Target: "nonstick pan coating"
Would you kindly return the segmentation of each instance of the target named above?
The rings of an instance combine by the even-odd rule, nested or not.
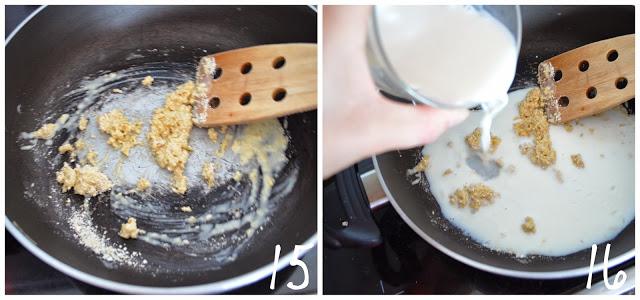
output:
[[[49,199],[49,187],[57,184],[49,164],[35,158],[36,153],[20,150],[17,140],[20,133],[34,131],[48,112],[72,110],[70,103],[60,103],[56,101],[87,74],[95,74],[102,70],[121,70],[136,64],[158,62],[159,70],[171,76],[169,67],[179,63],[184,69],[194,67],[200,56],[226,50],[261,44],[291,42],[316,42],[316,13],[311,7],[299,6],[50,6],[40,11],[14,35],[6,47],[6,158],[6,208],[7,224],[19,240],[47,262],[75,277],[103,287],[130,292],[158,292],[162,290],[142,289],[138,287],[198,287],[194,289],[166,290],[162,292],[213,292],[227,290],[244,285],[270,274],[273,260],[274,245],[282,245],[282,261],[286,262],[284,255],[291,252],[296,244],[314,244],[316,228],[316,196],[316,112],[311,112],[288,117],[290,146],[287,152],[291,164],[297,165],[300,174],[291,192],[260,234],[254,236],[245,250],[232,262],[215,269],[203,269],[196,260],[169,250],[161,251],[146,243],[127,241],[128,250],[154,254],[147,260],[163,262],[167,269],[142,271],[124,267],[112,268],[107,266],[90,251],[68,237],[69,231],[49,203],[60,199]],[[157,53],[127,60],[127,56],[139,49],[159,49]],[[54,148],[62,141],[56,138]],[[21,113],[15,113],[19,104]]]
[[[518,258],[513,255],[490,250],[469,238],[442,216],[436,200],[428,191],[428,186],[412,185],[406,177],[406,170],[412,168],[419,160],[421,147],[408,150],[388,152],[373,158],[381,181],[395,208],[407,223],[421,236],[437,248],[454,258],[481,269],[495,273],[519,277],[545,279],[587,275],[590,261],[591,248],[573,254],[561,257],[533,256]],[[576,47],[600,40],[626,34],[634,33],[634,6],[525,6],[521,7],[523,16],[523,37],[516,77],[511,90],[532,86],[536,84],[535,77],[538,63],[545,59]],[[621,263],[634,257],[635,219],[612,241],[609,259],[609,266]],[[596,270],[602,268],[603,255],[606,242],[598,246],[599,251],[596,260]]]

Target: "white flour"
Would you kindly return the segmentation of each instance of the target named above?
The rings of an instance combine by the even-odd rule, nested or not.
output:
[[[105,233],[100,234],[91,221],[91,217],[85,209],[80,209],[72,212],[68,223],[75,233],[76,237],[80,244],[90,249],[108,263],[116,263],[125,264],[132,267],[136,267],[145,262],[139,252],[131,252],[127,250],[126,246],[113,242],[107,237]]]

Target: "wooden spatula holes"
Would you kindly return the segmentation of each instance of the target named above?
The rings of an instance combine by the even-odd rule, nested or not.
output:
[[[277,88],[272,94],[272,99],[277,102],[282,101],[286,96],[286,90],[282,88]]]
[[[214,97],[209,100],[209,106],[213,109],[217,108],[220,104],[220,98],[218,97]]]
[[[610,50],[607,54],[607,59],[610,63],[611,62],[615,61],[618,57],[618,52],[615,50]]]
[[[627,86],[628,82],[627,78],[621,77],[616,80],[615,85],[617,89],[623,89]]]
[[[275,58],[272,63],[272,67],[275,69],[279,69],[283,67],[285,65],[286,61],[286,60],[284,57],[280,56],[276,58]]]
[[[584,72],[588,70],[589,66],[589,62],[585,60],[584,60],[580,62],[578,67],[581,72]]]
[[[219,78],[222,74],[223,70],[219,67],[216,67],[213,77],[214,80]]]
[[[249,62],[245,63],[241,66],[241,73],[245,75],[249,73],[252,69],[252,64]]]
[[[558,99],[558,105],[562,107],[567,107],[569,104],[569,98],[565,96],[563,96]]]
[[[556,82],[562,79],[562,75],[563,75],[561,70],[555,70],[554,77],[554,79]]]
[[[250,102],[252,97],[250,93],[246,92],[247,93],[242,94],[239,100],[239,103],[244,106],[248,105]]]
[[[592,99],[596,97],[597,95],[597,89],[594,87],[589,87],[586,92],[586,94],[587,98]]]

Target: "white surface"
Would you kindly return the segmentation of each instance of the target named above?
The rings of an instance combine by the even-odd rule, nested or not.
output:
[[[550,132],[557,159],[556,164],[545,170],[533,165],[526,156],[521,154],[517,146],[531,140],[516,136],[512,128],[518,105],[528,90],[521,90],[510,94],[509,105],[496,117],[493,132],[503,140],[493,157],[504,161],[505,166],[515,165],[515,172],[511,175],[503,169],[499,176],[486,182],[464,163],[469,151],[463,138],[474,130],[482,116],[481,112],[473,112],[468,120],[452,129],[434,143],[425,147],[422,152],[431,156],[431,164],[426,173],[431,191],[438,201],[444,216],[474,239],[490,248],[514,253],[521,256],[532,254],[559,256],[572,253],[613,238],[634,218],[634,117],[628,115],[618,108],[598,116],[581,120],[582,126],[574,126],[573,132],[566,132],[562,126],[552,126]],[[469,208],[460,209],[449,203],[449,195],[462,185],[483,182],[500,194],[492,205],[483,207],[474,214]],[[525,234],[520,227],[526,216],[532,217],[536,224],[536,234]],[[572,164],[570,155],[580,153],[585,163],[585,169],[578,169]],[[556,177],[554,168],[563,174],[563,184]],[[450,167],[455,173],[445,177],[441,175]],[[450,141],[454,144],[451,149],[446,144]]]
[[[493,117],[506,105],[508,90],[515,75],[517,60],[517,49],[515,39],[505,26],[486,12],[467,6],[381,6],[376,9],[381,42],[388,58],[399,77],[421,94],[439,103],[449,103],[455,106],[468,107],[480,104],[486,113],[481,123],[482,132],[481,147],[486,152],[490,145],[490,134],[484,134],[490,131]]]
[[[399,77],[423,95],[439,102],[446,102],[466,106],[488,102],[497,101],[506,94],[515,74],[517,55],[515,39],[504,25],[485,12],[462,6],[377,6],[376,11],[381,41],[387,57]]]

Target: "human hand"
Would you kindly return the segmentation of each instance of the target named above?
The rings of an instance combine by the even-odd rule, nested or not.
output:
[[[451,110],[438,109],[424,105],[414,105],[395,102],[386,98],[379,94],[370,76],[365,53],[366,29],[371,7],[367,6],[324,6],[323,11],[324,17],[323,76],[323,175],[325,179],[354,163],[369,156],[397,149],[405,149],[434,142],[446,129],[463,121],[468,115],[467,109]]]

